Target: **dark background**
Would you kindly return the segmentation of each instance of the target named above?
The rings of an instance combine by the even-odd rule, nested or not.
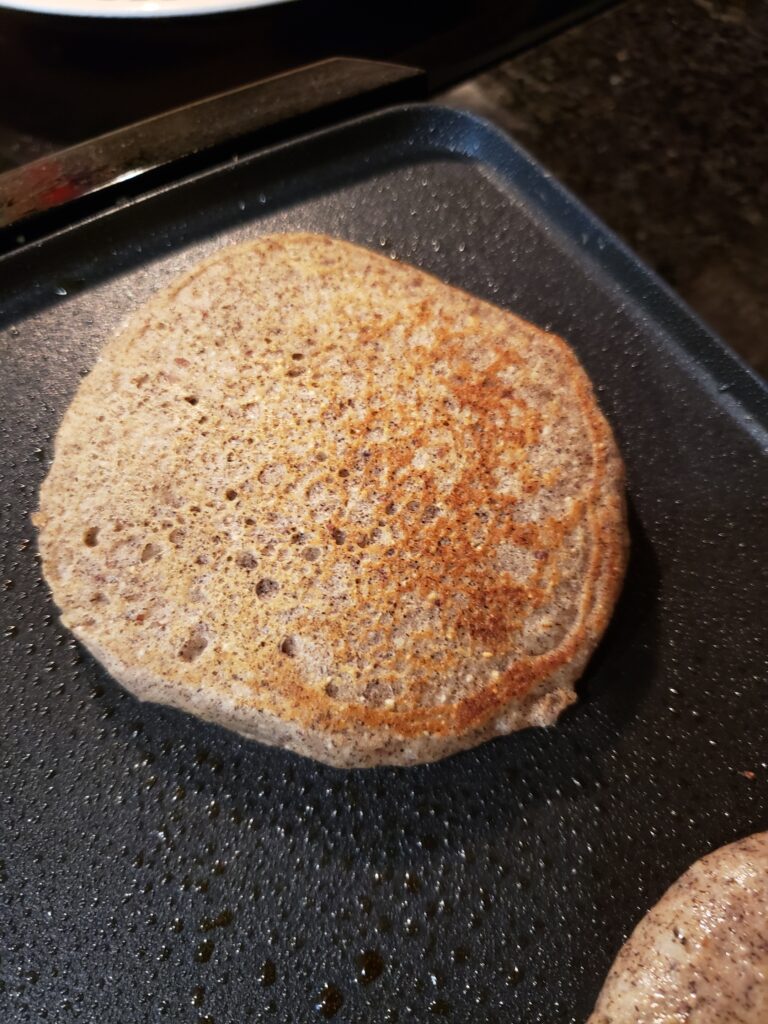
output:
[[[257,79],[330,56],[352,56],[391,60],[427,69],[431,93],[452,84],[563,29],[567,25],[611,5],[609,0],[389,0],[379,5],[352,0],[301,0],[223,15],[157,19],[66,18],[7,12],[0,15],[0,94],[17,97],[17,102],[4,106],[5,162],[17,163],[55,144],[60,146]],[[13,150],[14,136],[20,148]]]

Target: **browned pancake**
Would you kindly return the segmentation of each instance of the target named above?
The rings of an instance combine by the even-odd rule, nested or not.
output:
[[[64,416],[37,516],[44,570],[65,623],[123,685],[141,698],[174,705],[253,737],[341,766],[426,762],[527,725],[549,725],[574,698],[573,686],[609,619],[623,575],[627,543],[621,458],[577,358],[562,340],[409,266],[325,236],[274,235],[218,253],[152,299],[106,347]]]

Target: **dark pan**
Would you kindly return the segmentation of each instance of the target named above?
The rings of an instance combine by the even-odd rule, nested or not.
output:
[[[765,389],[618,242],[510,141],[470,116],[438,108],[396,108],[219,168],[70,229],[0,261],[3,625],[0,922],[0,1021],[247,1024],[259,1021],[301,1022],[333,1015],[343,1022],[455,1021],[583,1024],[619,944],[637,920],[690,862],[715,847],[768,825],[765,609],[768,526]],[[330,232],[404,258],[565,335],[586,365],[627,460],[633,552],[626,586],[611,626],[580,687],[581,700],[553,730],[529,730],[429,767],[344,773],[246,742],[215,727],[129,698],[63,631],[40,573],[30,519],[59,418],[106,337],[127,314],[169,278],[224,243],[295,227]]]

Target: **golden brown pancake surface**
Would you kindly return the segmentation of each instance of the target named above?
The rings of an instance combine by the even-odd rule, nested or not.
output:
[[[63,419],[37,517],[44,571],[66,624],[120,682],[139,697],[180,707],[257,739],[343,766],[429,761],[526,725],[549,725],[574,698],[573,686],[609,619],[627,559],[622,466],[611,432],[574,353],[560,339],[402,263],[322,235],[274,235],[221,251],[149,301],[106,346]]]

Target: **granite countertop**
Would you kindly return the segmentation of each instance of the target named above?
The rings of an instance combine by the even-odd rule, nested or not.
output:
[[[763,0],[631,0],[446,93],[447,100],[487,116],[506,129],[638,252],[753,367],[768,377],[768,6]]]

